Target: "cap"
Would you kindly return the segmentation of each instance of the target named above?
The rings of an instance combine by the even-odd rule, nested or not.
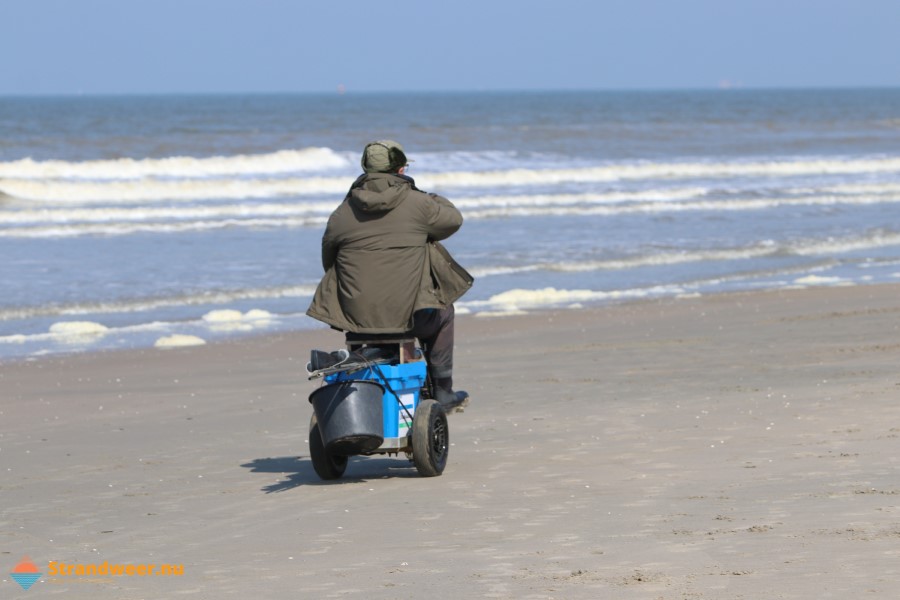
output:
[[[361,161],[361,166],[366,173],[385,172],[396,172],[409,162],[401,145],[395,141],[389,140],[380,140],[368,143],[364,150]]]

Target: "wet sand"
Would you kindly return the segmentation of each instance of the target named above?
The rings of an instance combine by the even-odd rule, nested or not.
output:
[[[456,381],[475,398],[467,411],[450,417],[451,448],[448,467],[440,478],[421,478],[406,458],[355,458],[340,481],[321,483],[308,461],[309,382],[304,369],[310,347],[340,348],[340,334],[324,330],[275,335],[196,347],[70,355],[0,365],[0,555],[3,598],[353,598],[895,598],[900,588],[900,286],[885,285],[726,295],[487,319],[458,317]],[[183,564],[182,576],[44,576],[26,593],[8,574],[25,554],[44,572],[49,564]]]

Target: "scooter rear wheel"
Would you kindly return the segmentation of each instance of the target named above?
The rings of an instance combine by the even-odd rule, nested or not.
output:
[[[310,458],[314,469],[321,479],[326,480],[332,480],[340,478],[344,473],[346,469],[348,461],[348,457],[344,456],[336,456],[327,451],[321,436],[315,414],[313,414],[310,421],[309,434],[309,440]]]
[[[449,451],[449,433],[447,417],[443,409],[437,401],[429,399],[420,402],[416,409],[413,420],[412,435],[412,451],[413,461],[420,475],[428,477],[441,475],[446,465]]]

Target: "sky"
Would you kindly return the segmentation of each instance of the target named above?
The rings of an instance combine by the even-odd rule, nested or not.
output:
[[[900,0],[409,0],[395,3],[353,0],[0,0],[0,95],[196,93],[480,91],[501,90],[706,89],[722,88],[900,87]]]

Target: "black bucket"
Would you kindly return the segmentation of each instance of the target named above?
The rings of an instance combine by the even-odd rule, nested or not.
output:
[[[371,451],[376,449],[383,444],[383,409],[382,400],[385,389],[377,382],[353,380],[333,383],[319,388],[310,395],[309,399],[313,406],[322,439],[327,451],[335,455],[349,456]]]

